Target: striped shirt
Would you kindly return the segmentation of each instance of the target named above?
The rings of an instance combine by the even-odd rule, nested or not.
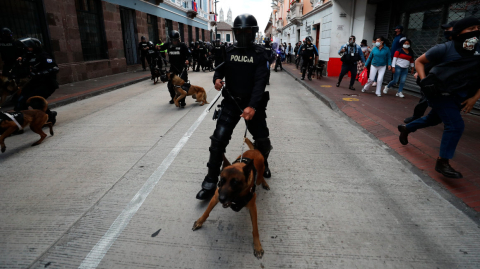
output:
[[[403,68],[414,67],[414,60],[413,55],[410,51],[407,55],[403,49],[400,49],[395,52],[394,57],[392,62],[392,66],[398,65],[399,67]]]

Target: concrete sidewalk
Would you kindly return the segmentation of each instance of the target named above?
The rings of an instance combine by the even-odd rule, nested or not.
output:
[[[335,110],[340,110],[407,160],[443,186],[475,211],[480,213],[480,142],[478,138],[480,134],[480,117],[469,114],[463,116],[466,127],[456,151],[455,157],[451,162],[452,166],[463,174],[464,179],[448,179],[434,170],[435,163],[439,153],[440,143],[443,131],[443,125],[420,130],[409,135],[409,145],[405,146],[401,145],[398,138],[399,133],[397,129],[398,124],[402,124],[404,119],[412,115],[414,108],[420,98],[407,93],[403,99],[395,96],[397,89],[390,90],[386,95],[382,93],[382,97],[376,97],[373,87],[366,93],[361,92],[362,86],[359,82],[355,82],[356,92],[348,89],[350,78],[344,78],[339,88],[335,87],[339,77],[325,77],[319,80],[315,79],[301,81],[300,71],[292,64],[284,64],[284,70],[297,79],[325,103]]]
[[[49,105],[51,109],[94,96],[121,88],[150,78],[150,70],[145,71],[137,70],[135,71],[127,72],[104,77],[103,77],[61,85],[48,99]],[[0,111],[7,111],[13,109],[12,105],[7,104],[7,106],[2,107]]]

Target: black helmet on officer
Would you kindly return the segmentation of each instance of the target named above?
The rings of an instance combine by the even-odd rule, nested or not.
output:
[[[148,41],[147,43],[149,48],[153,49],[155,46],[153,42],[152,41]]]
[[[36,54],[41,52],[42,50],[41,43],[38,39],[34,38],[23,38],[19,40],[24,46],[26,49],[27,53],[34,53]]]
[[[244,48],[248,47],[253,46],[256,35],[259,29],[257,21],[253,15],[247,14],[243,14],[236,17],[232,28],[236,40],[235,47],[240,48]]]
[[[2,28],[1,35],[1,39],[4,41],[11,41],[13,38],[13,33],[10,29],[5,27],[6,28]]]
[[[310,45],[313,41],[313,38],[311,36],[307,36],[305,39],[305,40],[307,43],[307,45],[310,41]]]
[[[146,37],[145,36],[141,36],[141,41],[144,42],[146,41]]]
[[[266,46],[270,45],[271,41],[270,38],[266,37],[265,36],[264,40],[263,40]]]
[[[193,42],[190,42],[190,46],[192,47],[195,46],[195,42],[191,41]]]
[[[170,33],[170,39],[174,46],[175,45],[179,45],[180,43],[180,35],[178,31],[174,30],[173,29]]]
[[[221,44],[221,42],[219,38],[218,37],[215,41],[215,45],[218,46],[222,45]]]

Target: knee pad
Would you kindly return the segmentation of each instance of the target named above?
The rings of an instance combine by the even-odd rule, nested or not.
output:
[[[213,135],[210,138],[212,142],[212,147],[216,147],[217,146],[222,147],[225,149],[227,145],[228,145],[231,138],[231,134],[233,131],[231,128],[218,124],[215,130]]]

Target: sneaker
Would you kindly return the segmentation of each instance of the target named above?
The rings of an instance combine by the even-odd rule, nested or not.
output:
[[[366,89],[364,88],[362,88],[361,92],[364,93],[366,92]]]
[[[338,83],[337,82],[336,87],[339,87],[340,85],[340,83]]]
[[[397,97],[404,98],[404,96],[402,92],[397,92],[396,95]]]
[[[386,85],[383,91],[384,94],[387,94],[389,89],[391,88],[388,88],[388,84],[387,87]],[[398,96],[398,95],[397,94],[397,96]]]
[[[383,95],[379,94],[375,94],[378,96],[376,97],[381,97]]]
[[[376,82],[373,82],[372,86],[374,87],[378,84]]]

